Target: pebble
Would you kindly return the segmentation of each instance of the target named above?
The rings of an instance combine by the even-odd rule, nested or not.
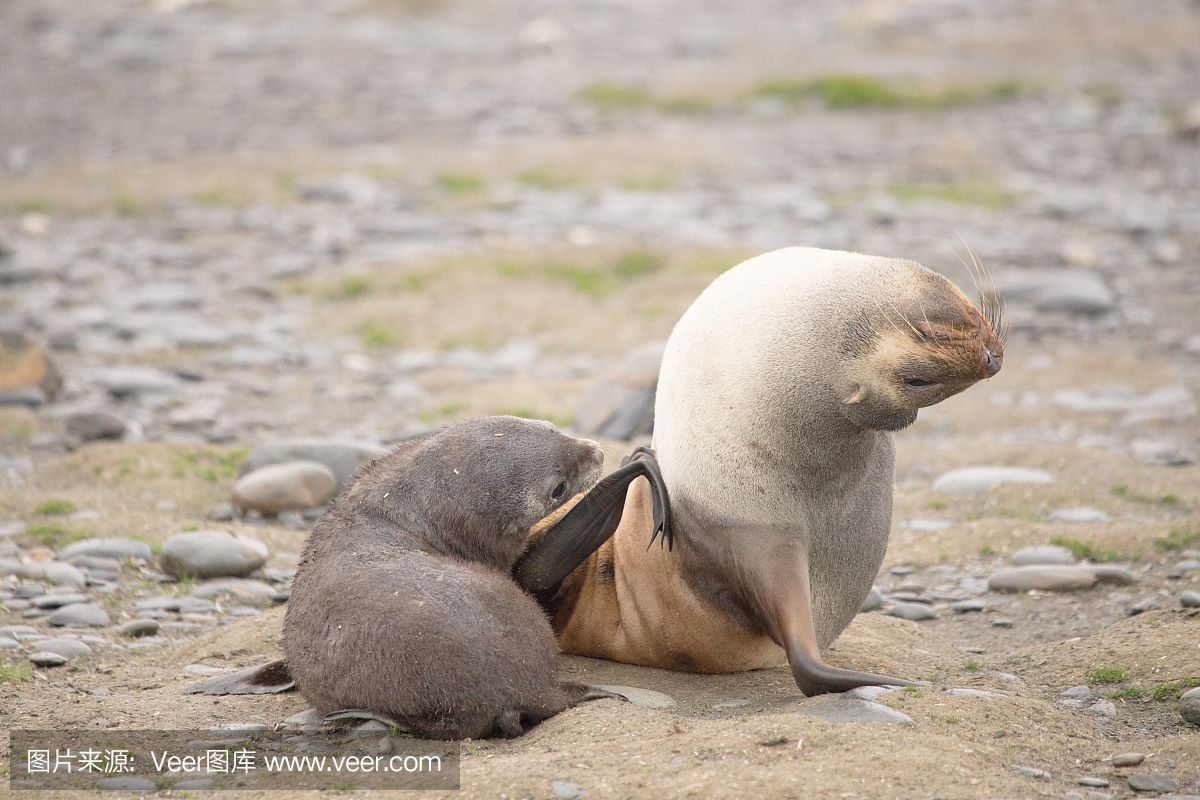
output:
[[[1108,700],[1097,700],[1088,707],[1089,713],[1104,717],[1110,718],[1115,717],[1117,713],[1117,709],[1114,703]]]
[[[230,596],[251,601],[273,601],[276,591],[271,585],[256,580],[237,578],[227,578],[205,581],[192,590],[189,595],[193,597],[209,599],[222,596]]]
[[[1014,619],[1007,617],[995,617],[990,622],[991,627],[1003,628],[1012,628],[1014,624]]]
[[[890,686],[861,686],[845,692],[843,696],[856,698],[868,701],[874,701],[884,694],[897,691],[900,687]]]
[[[1093,700],[1097,697],[1090,687],[1085,685],[1080,685],[1068,689],[1060,693],[1060,696],[1078,700],[1087,701]]]
[[[985,610],[986,605],[982,600],[965,600],[952,603],[950,607],[953,611],[960,614],[964,613],[981,612]]]
[[[1168,776],[1151,773],[1134,773],[1128,777],[1128,783],[1131,788],[1137,791],[1143,791],[1157,793],[1165,793],[1177,791],[1180,787],[1179,783]]]
[[[88,598],[84,595],[80,594],[48,594],[33,598],[32,602],[35,607],[47,609],[55,609],[64,606],[87,602]]]
[[[861,612],[867,612],[875,610],[881,607],[883,603],[883,598],[881,593],[874,585],[869,592],[861,608]]]
[[[96,411],[82,411],[69,414],[64,417],[62,423],[64,432],[68,435],[83,442],[119,439],[123,437],[127,429],[126,423],[111,413]]]
[[[1102,788],[1110,785],[1109,781],[1105,779],[1096,777],[1082,777],[1076,780],[1078,785],[1097,788]]]
[[[52,614],[46,620],[48,624],[59,627],[72,626],[103,627],[111,623],[109,616],[104,609],[96,605],[83,603],[62,607]]]
[[[676,705],[675,699],[663,693],[652,690],[618,685],[596,685],[596,688],[619,695],[635,705],[653,709],[660,709],[672,707]]]
[[[944,693],[950,696],[973,697],[997,697],[1004,696],[999,693],[969,688],[949,688]]]
[[[206,517],[209,521],[226,522],[234,520],[237,516],[237,511],[234,505],[228,502],[222,502],[216,504],[208,510]]]
[[[255,447],[239,467],[238,474],[241,476],[270,465],[296,461],[314,461],[322,464],[331,470],[337,481],[336,491],[341,491],[353,478],[358,469],[365,464],[387,454],[390,450],[373,442],[344,439],[301,438],[268,442]]]
[[[1014,566],[1041,565],[1071,565],[1076,563],[1076,559],[1072,551],[1065,547],[1054,545],[1043,545],[1023,548],[1019,550],[1010,557],[1009,561]]]
[[[48,638],[36,640],[36,646],[39,651],[55,653],[70,659],[91,655],[93,651],[89,645],[79,640],[64,638]]]
[[[235,505],[269,514],[276,514],[283,511],[309,508],[322,505],[332,497],[337,486],[337,478],[326,465],[312,461],[293,461],[268,466],[246,473],[234,484],[233,499]]]
[[[182,382],[175,374],[151,367],[137,366],[115,366],[94,370],[90,375],[91,380],[107,390],[113,397],[121,398],[145,394],[177,392]]]
[[[889,612],[890,615],[912,621],[921,621],[935,619],[938,615],[928,606],[920,603],[902,602],[893,605]]]
[[[1086,507],[1067,507],[1057,509],[1050,514],[1050,520],[1074,523],[1085,523],[1106,522],[1112,520],[1112,516],[1102,510]]]
[[[1200,687],[1195,687],[1187,691],[1181,696],[1181,700],[1200,699]]]
[[[1179,711],[1181,718],[1186,722],[1190,724],[1200,726],[1200,696],[1195,696],[1180,701]]]
[[[996,275],[995,288],[1011,303],[1025,303],[1043,311],[1057,311],[1080,314],[1098,314],[1107,312],[1115,308],[1116,300],[1114,292],[1101,277],[1091,272],[1066,269],[1026,269],[1022,270],[1009,270]]]
[[[130,638],[137,638],[156,635],[160,627],[157,621],[150,619],[139,619],[132,620],[121,625],[116,630],[117,634]]]
[[[1025,776],[1042,780],[1050,780],[1052,776],[1049,772],[1041,769],[1028,766],[1018,765],[1013,765],[1012,769]]]
[[[800,707],[799,713],[806,716],[812,716],[829,722],[842,723],[885,723],[896,724],[913,723],[912,719],[899,711],[878,703],[842,695]]]
[[[1179,601],[1182,607],[1187,608],[1200,608],[1200,591],[1186,590],[1179,595]]]
[[[1046,566],[1024,566],[1001,570],[993,574],[988,580],[988,587],[993,591],[1025,591],[1035,589],[1049,591],[1070,591],[1092,587],[1098,583],[1127,584],[1133,581],[1133,575],[1120,567],[1094,566]]]
[[[115,538],[91,538],[75,542],[62,549],[59,554],[59,559],[68,560],[82,556],[98,557],[119,560],[123,558],[130,557],[149,561],[152,557],[152,551],[150,546],[144,542],[126,538]]]
[[[155,782],[148,778],[142,778],[134,776],[120,776],[97,779],[95,786],[100,789],[129,791],[134,792],[155,792],[158,788]]]
[[[618,364],[612,372],[586,390],[575,410],[573,427],[581,434],[628,441],[638,436],[648,435],[652,432],[653,413],[659,369],[666,343],[660,341],[643,345],[628,353]]]
[[[1128,608],[1128,615],[1134,616],[1154,610],[1158,609],[1160,606],[1157,598],[1153,596],[1149,596],[1141,599]]]
[[[160,553],[160,564],[165,571],[174,576],[188,576],[198,578],[231,577],[243,577],[261,567],[266,561],[268,554],[267,546],[260,541],[242,536],[234,536],[222,531],[207,530],[174,534],[163,544]]]
[[[41,667],[52,667],[61,666],[67,664],[69,659],[61,654],[45,651],[41,651],[30,654],[29,661],[35,665]]]
[[[1118,768],[1139,766],[1145,760],[1146,755],[1139,752],[1129,752],[1116,755],[1112,759],[1112,765]]]
[[[975,466],[952,470],[942,475],[933,482],[932,487],[934,491],[950,493],[984,493],[994,486],[1011,483],[1030,484],[1045,484],[1053,482],[1053,476],[1042,470],[1016,467],[998,466]]]
[[[580,800],[588,796],[588,792],[584,790],[578,785],[572,782],[560,780],[552,780],[550,783],[552,792],[558,800]]]

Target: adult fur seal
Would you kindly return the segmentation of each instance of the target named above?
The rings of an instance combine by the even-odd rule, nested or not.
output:
[[[298,568],[284,624],[285,657],[298,690],[323,716],[344,709],[363,709],[389,717],[419,736],[442,739],[512,736],[584,699],[588,687],[554,682],[556,642],[543,610],[509,576],[532,526],[575,495],[591,487],[600,475],[604,454],[596,443],[563,435],[548,423],[503,416],[470,420],[409,443],[365,468],[314,528]]]
[[[552,583],[528,575],[525,585],[542,593],[564,652],[659,667],[702,672],[730,672],[778,665],[786,657],[798,686],[808,695],[874,684],[905,685],[904,680],[831,667],[821,660],[821,650],[836,638],[860,609],[883,559],[889,533],[894,475],[893,432],[913,423],[918,412],[1000,371],[1005,335],[999,309],[987,303],[981,312],[947,279],[911,261],[791,247],[750,259],[718,277],[682,316],[669,339],[660,372],[653,443],[671,500],[671,518],[679,546],[673,555],[643,549],[652,522],[649,484],[639,479],[630,486],[616,534],[562,582]]]

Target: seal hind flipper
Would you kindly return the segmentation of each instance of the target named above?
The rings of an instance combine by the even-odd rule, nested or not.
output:
[[[282,659],[192,683],[185,688],[184,693],[191,694],[222,695],[282,693],[293,690],[296,686],[286,662]]]
[[[664,480],[652,450],[639,447],[622,461],[622,466],[601,480],[561,519],[548,530],[518,561],[513,570],[514,577],[523,588],[536,595],[549,592],[614,534],[620,523],[628,486],[639,477],[645,477],[650,484],[653,501],[653,527],[650,545],[661,535],[663,545],[669,550],[673,548],[669,498]]]

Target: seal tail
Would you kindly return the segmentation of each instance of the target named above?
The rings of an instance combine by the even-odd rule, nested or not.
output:
[[[282,693],[293,690],[296,685],[286,662],[282,659],[235,672],[192,683],[185,688],[184,693],[189,694],[222,695]]]

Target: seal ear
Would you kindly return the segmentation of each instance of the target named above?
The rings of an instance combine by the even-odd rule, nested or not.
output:
[[[672,550],[673,538],[670,522],[670,508],[666,485],[652,450],[638,446],[631,455],[623,459],[621,467],[604,478],[555,524],[518,560],[513,571],[514,578],[526,590],[536,595],[550,591],[599,547],[613,535],[620,523],[628,486],[639,477],[645,477],[650,483],[653,501],[653,528],[649,546],[661,535],[663,545]]]

